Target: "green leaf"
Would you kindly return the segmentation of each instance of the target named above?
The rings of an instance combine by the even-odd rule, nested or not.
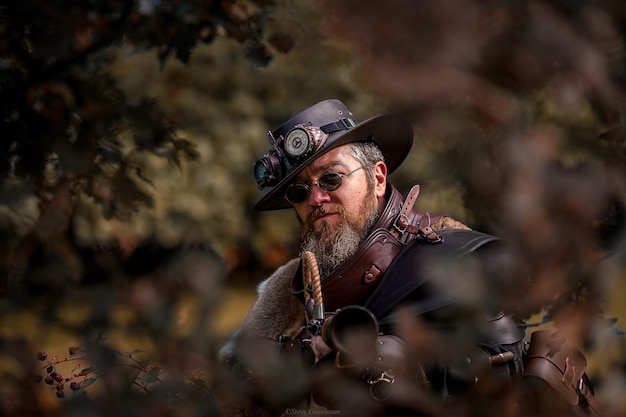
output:
[[[92,366],[91,366],[82,370],[77,376],[86,376],[91,373],[96,371],[96,369]]]
[[[84,389],[96,382],[97,378],[88,378],[84,380],[80,383],[80,385],[81,389]]]

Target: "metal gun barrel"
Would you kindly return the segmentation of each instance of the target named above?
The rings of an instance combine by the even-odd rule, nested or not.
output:
[[[375,347],[376,341],[379,331],[378,323],[374,315],[366,308],[356,305],[351,305],[343,308],[326,318],[321,333],[323,339],[332,349],[347,354],[353,354],[362,353],[370,350]]]

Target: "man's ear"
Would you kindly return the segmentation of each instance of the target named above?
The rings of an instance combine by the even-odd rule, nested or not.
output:
[[[375,164],[374,170],[374,176],[376,180],[374,191],[376,197],[380,198],[384,197],[386,188],[386,184],[387,168],[385,162],[380,161]]]

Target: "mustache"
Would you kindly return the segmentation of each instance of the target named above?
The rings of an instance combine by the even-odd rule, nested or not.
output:
[[[320,206],[312,211],[307,218],[307,223],[311,224],[310,223],[319,217],[328,214],[343,214],[344,211],[342,207],[338,206],[333,208],[329,206]]]
[[[338,214],[344,216],[345,210],[340,206],[332,207],[327,205],[325,206],[321,206],[316,208],[308,215],[304,221],[300,220],[302,236],[303,237],[305,236],[313,230],[313,222],[318,218],[324,215],[329,214]]]

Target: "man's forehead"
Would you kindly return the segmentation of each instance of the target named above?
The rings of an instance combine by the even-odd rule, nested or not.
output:
[[[349,145],[343,145],[326,153],[313,161],[297,175],[297,179],[304,178],[322,172],[339,168],[345,168],[349,167],[350,161],[355,160],[351,153],[351,149]]]

